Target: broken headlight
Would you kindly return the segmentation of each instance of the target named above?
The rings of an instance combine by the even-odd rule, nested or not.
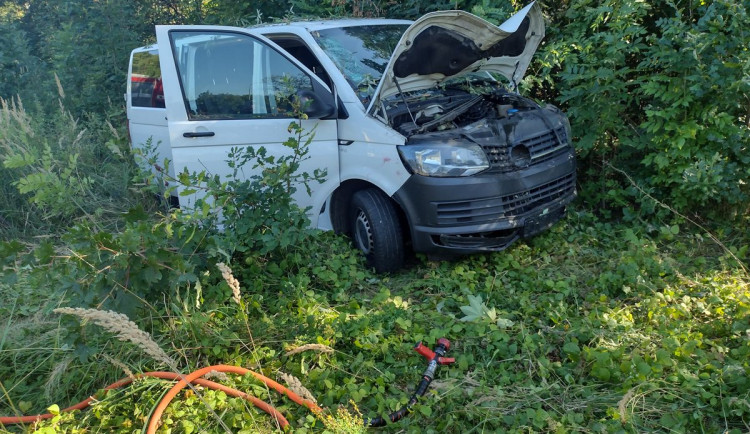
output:
[[[425,176],[440,177],[447,177],[470,176],[489,168],[489,163],[485,154],[480,146],[472,143],[453,143],[414,144],[399,146],[399,152],[404,162],[414,173]]]

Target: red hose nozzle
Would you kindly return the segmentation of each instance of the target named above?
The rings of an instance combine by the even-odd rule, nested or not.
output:
[[[415,351],[427,359],[427,361],[433,361],[436,357],[436,353],[425,346],[420,341],[415,347]],[[450,364],[455,362],[455,358],[441,357],[437,357],[437,364],[443,365]],[[450,342],[446,338],[442,338],[438,340],[438,345],[443,346],[446,352],[450,346]]]

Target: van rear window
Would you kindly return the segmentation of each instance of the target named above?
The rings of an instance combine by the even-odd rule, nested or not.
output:
[[[133,53],[133,58],[131,80],[131,105],[134,107],[147,107],[164,108],[165,105],[159,59],[157,50],[146,51]]]

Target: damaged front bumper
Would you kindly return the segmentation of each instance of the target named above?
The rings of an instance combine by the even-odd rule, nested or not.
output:
[[[503,250],[518,239],[533,236],[548,228],[564,216],[565,206],[576,197],[575,157],[573,149],[542,163],[518,171],[503,173],[491,173],[459,178],[442,178],[414,175],[393,196],[407,215],[414,251],[431,254],[450,253],[468,253]]]

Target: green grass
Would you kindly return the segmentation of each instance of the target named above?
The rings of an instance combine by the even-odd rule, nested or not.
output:
[[[247,264],[231,264],[243,291],[243,307],[232,303],[229,288],[216,269],[201,270],[202,292],[187,284],[162,299],[140,323],[188,370],[214,363],[235,364],[260,371],[273,378],[280,371],[294,375],[332,413],[342,405],[349,415],[371,417],[398,409],[411,394],[426,363],[411,349],[417,340],[432,346],[439,337],[451,339],[457,363],[443,368],[415,412],[385,432],[694,432],[747,431],[750,420],[750,365],[750,280],[744,270],[704,235],[682,227],[604,222],[586,212],[572,212],[566,220],[545,234],[503,252],[438,263],[417,259],[406,271],[390,276],[378,276],[366,271],[345,240],[324,233],[278,261],[248,257]],[[23,404],[29,412],[42,411],[50,404],[69,405],[124,374],[98,354],[107,354],[125,363],[134,373],[160,368],[131,345],[117,342],[93,326],[60,328],[60,319],[48,310],[64,301],[34,280],[39,276],[19,266],[6,269],[5,278],[22,276],[3,287],[0,309],[0,378],[8,393],[0,398],[0,415],[10,415]],[[91,410],[61,417],[55,429],[99,431],[139,431],[152,406],[167,386],[155,380],[144,380],[129,388],[108,394]],[[206,391],[205,398],[233,431],[260,432],[274,430],[273,420],[241,401]],[[202,403],[189,391],[180,396],[163,419],[175,432],[223,432]],[[248,378],[232,378],[231,383],[279,406],[297,432],[337,432],[319,419]],[[310,342],[334,347],[332,354],[309,351],[285,357],[286,350]],[[90,353],[64,346],[70,330]]]

